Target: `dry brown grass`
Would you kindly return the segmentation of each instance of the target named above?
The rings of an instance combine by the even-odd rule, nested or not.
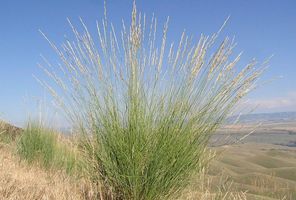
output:
[[[29,166],[26,164],[19,161],[11,152],[13,152],[10,146],[6,145],[0,144],[0,199],[15,200],[62,200],[71,199],[75,200],[84,199],[94,199],[94,194],[91,189],[90,184],[80,179],[75,179],[68,176],[62,172],[47,172],[35,166]]]
[[[13,153],[15,150],[12,144],[8,144],[0,143],[0,199],[15,200],[37,200],[41,199],[48,200],[67,200],[71,199],[80,200],[102,199],[100,197],[92,185],[88,181],[81,179],[72,177],[63,172],[57,171],[49,171],[34,165],[29,165],[25,162],[21,162],[17,155]],[[224,188],[225,190],[221,190],[214,193],[211,191],[211,183],[209,178],[203,173],[194,181],[203,184],[194,184],[186,190],[180,198],[182,200],[213,200],[218,199],[245,200],[246,198],[245,193],[235,192],[228,192],[228,188]]]
[[[11,139],[9,140],[14,140],[17,136],[21,134],[22,130],[22,129],[15,126],[9,124],[1,120],[0,121],[0,141],[4,139],[6,140]]]

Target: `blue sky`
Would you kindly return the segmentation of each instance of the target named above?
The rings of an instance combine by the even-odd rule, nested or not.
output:
[[[260,104],[256,112],[296,111],[296,1],[288,0],[208,0],[137,0],[138,9],[150,16],[154,13],[162,23],[170,15],[169,31],[172,37],[178,37],[185,28],[188,33],[198,37],[201,33],[210,34],[218,30],[229,15],[230,19],[222,35],[235,36],[237,44],[237,52],[243,51],[243,63],[255,57],[260,61],[274,54],[270,63],[270,67],[263,77],[263,81],[268,80],[282,76],[283,77],[263,86],[248,96],[250,105]],[[40,29],[48,35],[51,40],[57,43],[61,42],[65,34],[69,34],[70,30],[66,18],[70,18],[74,24],[78,23],[78,16],[84,20],[90,29],[94,30],[97,19],[101,19],[103,12],[103,0],[49,0],[45,1],[35,0],[10,0],[0,2],[0,109],[0,117],[17,124],[21,124],[27,120],[28,113],[36,111],[36,99],[42,98],[45,92],[32,76],[33,74],[42,78],[42,74],[37,64],[40,60],[40,53],[52,59],[55,55],[48,44],[38,31]],[[129,20],[132,5],[132,1],[126,0],[107,0],[108,16],[115,24],[119,24],[122,18]]]

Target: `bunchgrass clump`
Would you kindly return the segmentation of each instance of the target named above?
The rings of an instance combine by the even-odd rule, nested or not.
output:
[[[41,125],[35,124],[29,123],[31,124],[28,124],[19,140],[17,144],[17,152],[20,156],[22,158],[30,163],[33,163],[34,161],[39,163],[43,166],[47,168],[51,167],[51,166],[53,162],[57,145],[57,138],[53,131],[45,129]]]
[[[50,129],[45,128],[41,125],[37,123],[29,123],[28,125],[17,142],[17,152],[19,156],[30,164],[37,164],[47,169],[63,170],[68,173],[72,173],[78,169],[78,158],[75,152],[74,148],[72,148],[70,142],[66,143],[66,140],[63,142],[60,141],[59,136],[56,132]]]
[[[240,71],[235,68],[240,59],[240,55],[231,60],[234,44],[229,38],[225,38],[218,48],[214,45],[219,33],[208,36],[202,35],[197,43],[190,37],[183,33],[178,43],[167,43],[168,20],[164,25],[161,39],[157,30],[157,20],[153,17],[149,24],[145,15],[138,14],[134,3],[131,22],[129,29],[123,21],[122,29],[119,33],[112,24],[108,22],[106,12],[102,25],[97,24],[98,36],[93,38],[82,21],[83,33],[79,32],[70,22],[75,38],[72,42],[69,38],[60,48],[48,40],[62,61],[56,69],[44,58],[47,67],[42,66],[45,72],[57,85],[53,85],[40,81],[50,92],[77,129],[81,136],[80,146],[83,153],[89,175],[97,184],[101,191],[100,199],[123,199],[146,200],[167,199],[177,196],[188,184],[192,175],[199,171],[205,164],[204,157],[210,136],[222,124],[225,119],[234,109],[237,104],[249,91],[255,87],[255,83],[265,67],[254,68],[257,62],[253,61]]]

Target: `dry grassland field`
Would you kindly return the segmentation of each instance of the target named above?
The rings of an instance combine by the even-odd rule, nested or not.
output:
[[[252,134],[240,141],[239,138],[253,130],[256,124],[250,123],[243,123],[235,125],[227,125],[212,137],[211,145],[210,149],[216,154],[214,159],[210,163],[210,167],[204,172],[203,177],[199,176],[193,178],[193,183],[185,192],[181,199],[231,199],[272,200],[281,199],[294,200],[296,197],[296,149],[295,145],[296,137],[295,131],[296,127],[296,123],[292,121],[287,121],[283,122],[265,122],[255,130]],[[2,140],[0,148],[0,199],[83,199],[92,198],[92,190],[90,185],[86,181],[74,179],[62,172],[49,172],[37,166],[28,165],[20,160],[15,153],[15,148],[12,141],[9,145],[7,140]],[[13,135],[21,134],[19,129],[6,125],[1,128],[8,131]],[[199,184],[203,179],[203,185]],[[221,195],[215,197],[218,192]]]

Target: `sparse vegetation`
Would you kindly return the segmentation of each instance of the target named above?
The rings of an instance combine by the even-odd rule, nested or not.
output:
[[[5,130],[1,130],[0,133],[0,142],[5,143],[11,143],[9,142],[13,141],[13,137],[10,135],[5,133],[7,132]]]
[[[46,170],[43,168],[41,168],[34,163],[29,164],[28,162],[18,162],[19,158],[14,155],[12,146],[8,148],[8,146],[1,148],[1,143],[0,146],[0,199],[11,200],[55,199],[56,200],[66,200],[71,199],[84,200],[86,199],[91,200],[91,189],[90,184],[86,181],[79,179],[72,178],[72,176],[69,176],[62,171],[52,170]]]
[[[20,128],[15,127],[8,124],[3,121],[0,120],[0,142],[8,144],[9,143],[15,140],[16,138],[22,131]]]

